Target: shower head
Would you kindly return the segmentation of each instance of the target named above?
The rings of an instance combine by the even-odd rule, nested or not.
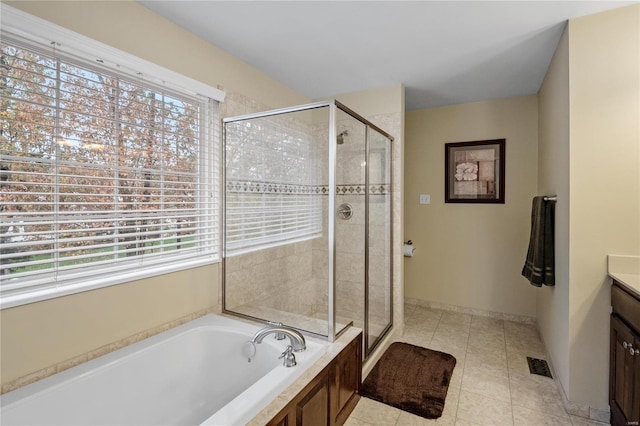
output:
[[[348,131],[346,130],[337,135],[337,143],[338,145],[342,145],[344,142],[344,136],[346,136],[348,135]]]

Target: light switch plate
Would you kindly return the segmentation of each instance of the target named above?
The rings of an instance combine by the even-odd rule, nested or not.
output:
[[[430,204],[430,194],[420,194],[420,204]]]

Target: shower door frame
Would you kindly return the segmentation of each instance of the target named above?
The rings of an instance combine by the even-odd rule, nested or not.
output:
[[[226,124],[234,122],[267,117],[328,107],[329,111],[329,132],[328,175],[329,179],[328,204],[328,242],[328,318],[327,340],[332,343],[346,328],[336,333],[336,311],[335,307],[336,275],[335,265],[336,257],[335,224],[336,182],[337,148],[335,142],[337,138],[337,109],[342,111],[365,125],[365,157],[367,164],[365,171],[365,251],[364,296],[365,300],[364,309],[364,346],[363,355],[365,359],[374,351],[393,325],[393,225],[389,229],[389,322],[369,349],[368,319],[369,309],[369,206],[369,130],[372,129],[388,139],[390,146],[394,141],[394,137],[348,107],[336,100],[330,100],[247,114],[222,119],[222,135],[223,141],[220,145],[222,168],[220,191],[224,194],[226,188]],[[221,206],[221,240],[222,312],[254,320],[265,321],[264,319],[251,316],[226,309],[226,277],[225,273],[226,251],[226,197],[223,196]],[[390,168],[389,178],[389,214],[393,223],[393,151],[391,145],[388,152]]]

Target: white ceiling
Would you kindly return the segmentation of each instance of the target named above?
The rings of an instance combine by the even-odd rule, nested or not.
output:
[[[401,83],[406,86],[406,109],[411,110],[537,93],[568,19],[638,2],[584,1],[192,1],[169,1],[138,1],[143,5],[259,69],[311,99],[328,98],[346,93]]]

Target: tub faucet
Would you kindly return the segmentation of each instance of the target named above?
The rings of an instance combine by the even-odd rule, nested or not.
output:
[[[281,334],[289,337],[292,349],[296,352],[304,351],[306,348],[306,344],[304,336],[298,331],[290,327],[282,325],[270,325],[256,332],[252,340],[253,343],[261,343],[265,336],[272,334]]]
[[[281,333],[276,333],[274,337],[277,340],[283,340],[286,338],[285,334]],[[283,326],[283,323],[280,322],[266,321],[268,325],[275,326]]]

